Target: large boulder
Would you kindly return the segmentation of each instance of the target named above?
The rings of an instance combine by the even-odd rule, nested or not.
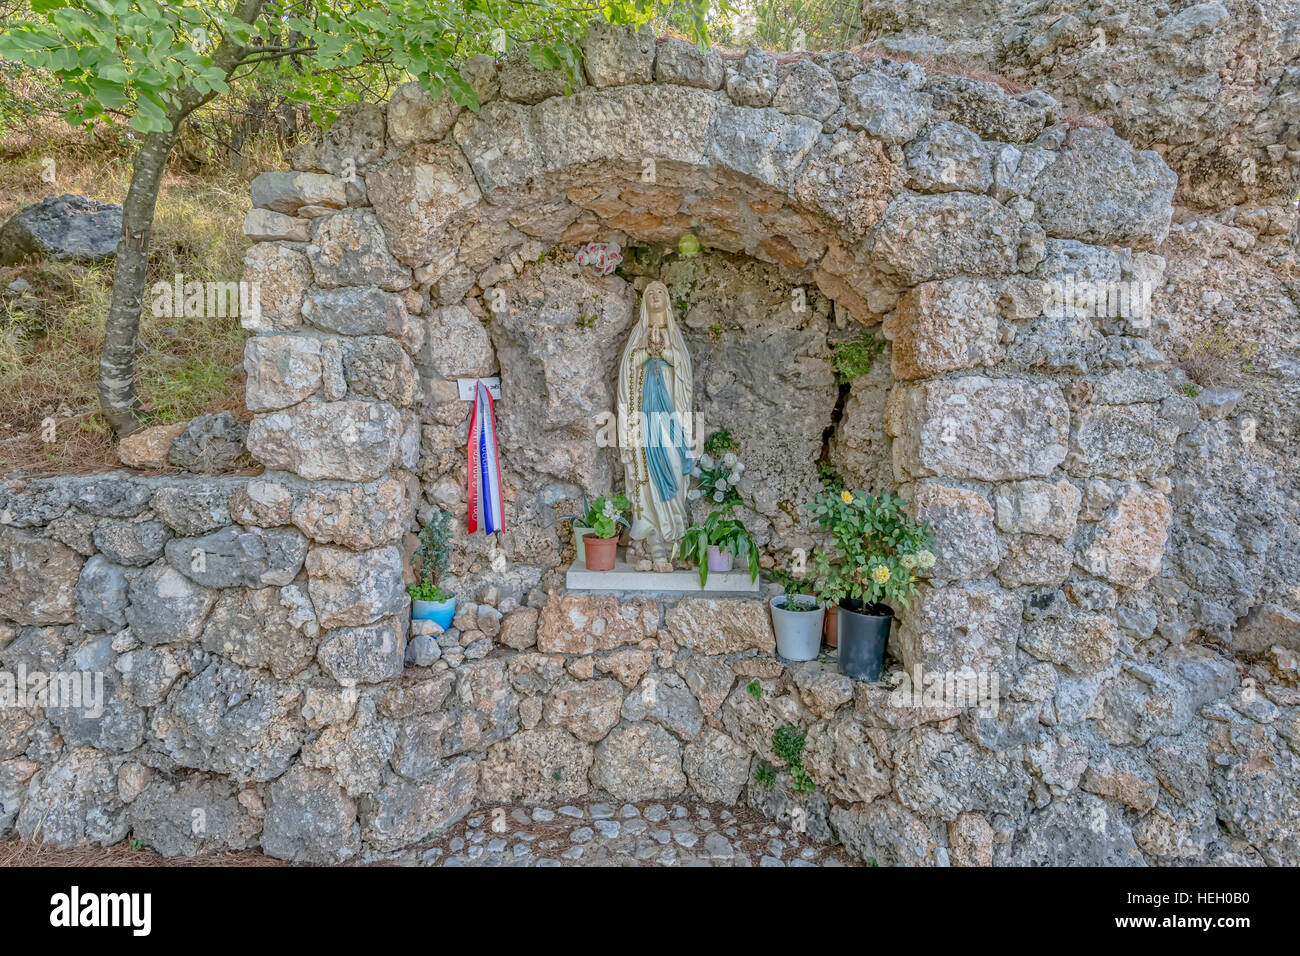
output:
[[[24,208],[0,227],[0,266],[13,265],[30,257],[43,258],[55,261],[96,262],[114,256],[121,231],[122,207],[114,204],[104,203],[73,194],[65,194],[58,197],[48,197],[35,204]]]

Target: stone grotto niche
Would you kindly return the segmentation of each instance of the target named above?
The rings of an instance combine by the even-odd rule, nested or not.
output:
[[[851,53],[728,58],[685,42],[602,25],[584,41],[586,84],[569,96],[524,59],[478,60],[480,111],[469,113],[406,85],[388,105],[354,104],[321,141],[292,151],[293,169],[256,179],[244,279],[262,288],[262,310],[246,317],[248,447],[263,473],[215,478],[113,474],[0,482],[0,666],[45,671],[82,660],[111,676],[106,722],[93,724],[54,709],[0,707],[0,831],[61,846],[141,839],[169,855],[258,846],[275,857],[314,863],[393,858],[486,807],[692,800],[747,806],[879,865],[1294,863],[1300,859],[1300,763],[1294,665],[1265,671],[1232,647],[1185,639],[1160,583],[1171,519],[1187,507],[1169,474],[1191,429],[1232,427],[1221,408],[1186,396],[1151,337],[1151,316],[1077,315],[1052,304],[1069,283],[1161,283],[1176,178],[1155,152],[1136,150],[1108,130],[1069,126],[1053,97]],[[936,564],[892,636],[893,676],[972,668],[997,680],[997,712],[896,696],[895,688],[779,657],[769,611],[758,595],[613,593],[565,588],[571,545],[556,521],[620,482],[613,450],[595,447],[592,416],[612,409],[615,370],[645,283],[665,282],[695,364],[695,408],[741,439],[759,509],[744,519],[773,550],[806,545],[798,515],[824,459],[856,487],[897,492],[934,526]],[[465,534],[467,417],[456,380],[499,375],[506,531],[499,540]],[[437,507],[452,513],[454,620],[446,632],[411,619],[412,536]],[[847,390],[833,372],[833,346],[876,329],[890,344]],[[805,732],[808,793],[784,770],[757,778],[786,723]],[[594,239],[620,244],[623,273],[599,278],[571,257]],[[705,250],[694,257],[671,252],[689,232]],[[193,807],[208,807],[208,832],[191,831]]]
[[[503,397],[497,408],[507,520],[503,546],[511,561],[548,570],[568,563],[572,552],[565,516],[581,511],[582,498],[622,492],[623,472],[615,447],[599,447],[596,436],[613,411],[619,354],[636,317],[640,291],[652,280],[665,282],[695,367],[694,401],[702,438],[721,428],[736,437],[748,469],[742,488],[751,505],[737,512],[769,555],[812,545],[804,504],[820,490],[819,463],[835,468],[853,485],[872,491],[893,478],[882,417],[890,379],[887,349],[855,383],[839,383],[832,359],[834,345],[880,329],[866,329],[815,287],[793,281],[787,269],[742,255],[712,249],[689,257],[659,245],[631,246],[617,274],[601,277],[574,261],[574,247],[555,246],[495,287],[502,294],[481,318],[487,337],[477,343],[483,354],[475,367],[500,376]],[[464,463],[456,459],[450,475],[441,472],[453,450],[429,448],[427,441],[419,471],[428,500],[458,515],[464,511]],[[440,424],[425,432],[463,448],[466,429],[463,422],[454,429]],[[421,416],[436,420],[441,413],[427,390]],[[709,508],[696,501],[690,519],[703,520]]]

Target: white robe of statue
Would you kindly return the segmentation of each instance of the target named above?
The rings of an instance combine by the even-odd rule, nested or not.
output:
[[[687,494],[691,463],[688,446],[692,432],[692,363],[672,312],[667,287],[658,281],[648,284],[642,296],[639,321],[632,332],[620,361],[617,392],[621,459],[625,470],[626,492],[632,507],[631,539],[645,542],[657,567],[668,561],[674,543],[683,536],[687,523]],[[661,404],[665,393],[671,404],[671,416],[649,413],[646,408],[647,374],[658,374],[665,388],[656,394]],[[662,473],[670,471],[676,482],[676,493],[665,500],[651,474],[652,458]]]

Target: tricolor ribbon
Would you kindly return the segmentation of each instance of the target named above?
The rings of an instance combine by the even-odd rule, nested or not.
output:
[[[469,429],[468,444],[468,533],[473,534],[481,527],[486,535],[503,530],[503,509],[493,401],[487,387],[478,381]]]

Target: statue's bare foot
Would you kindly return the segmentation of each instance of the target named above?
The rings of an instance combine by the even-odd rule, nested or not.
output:
[[[654,562],[653,569],[657,572],[670,572],[674,570],[671,562],[664,560]]]

